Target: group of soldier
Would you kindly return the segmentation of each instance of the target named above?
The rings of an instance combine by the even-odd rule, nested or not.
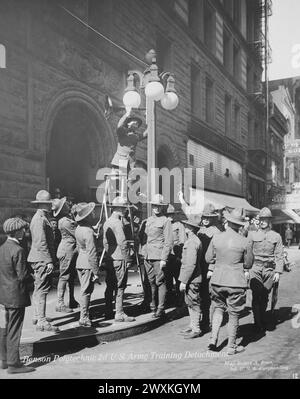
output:
[[[247,287],[252,289],[252,307],[256,332],[263,332],[266,327],[265,318],[269,294],[274,284],[278,282],[283,269],[283,247],[280,235],[271,229],[272,214],[266,207],[260,211],[258,228],[248,232],[243,210],[235,209],[223,213],[223,223],[221,227],[219,215],[212,204],[207,204],[200,213],[188,213],[188,218],[180,222],[173,206],[164,202],[163,196],[157,193],[151,201],[152,215],[138,225],[139,259],[143,259],[140,269],[144,290],[143,309],[150,312],[153,318],[165,318],[166,301],[175,279],[175,290],[178,301],[182,292],[189,312],[190,324],[179,333],[186,339],[193,339],[211,331],[208,348],[213,351],[218,350],[218,335],[226,311],[229,315],[228,326],[228,354],[240,353],[244,348],[236,344],[239,321],[246,304]],[[26,306],[31,305],[27,286],[30,273],[28,263],[34,278],[34,290],[32,296],[34,311],[33,323],[38,331],[59,332],[59,328],[49,322],[46,316],[47,295],[51,286],[51,278],[55,265],[59,264],[59,279],[57,289],[57,312],[71,313],[78,305],[74,297],[74,281],[76,270],[80,283],[80,314],[79,325],[88,328],[92,326],[89,311],[91,295],[99,276],[99,253],[97,249],[95,233],[95,203],[80,203],[71,208],[66,198],[51,200],[48,191],[40,190],[32,203],[38,208],[30,223],[31,245],[27,259],[22,244],[28,224],[18,216],[4,221],[3,228],[8,240],[0,247],[0,303],[5,309],[6,324],[0,331],[1,367],[12,373],[32,371],[32,368],[23,366],[19,357],[19,345]],[[128,270],[134,262],[126,226],[133,213],[127,211],[132,205],[119,195],[110,204],[111,214],[103,225],[103,246],[105,254],[106,288],[105,296],[106,310],[105,316],[109,319],[114,318],[115,323],[135,321],[123,311],[124,292],[127,284]],[[58,220],[61,239],[56,252],[50,218],[51,212]],[[64,299],[67,285],[70,299],[67,306]],[[112,308],[115,293],[115,314]]]
[[[104,223],[95,223],[95,203],[80,203],[72,207],[65,197],[52,200],[48,191],[40,190],[32,202],[37,208],[30,224],[31,246],[27,255],[24,246],[24,236],[29,225],[21,217],[9,218],[2,226],[8,240],[0,247],[0,303],[5,309],[5,325],[0,330],[0,343],[1,367],[11,373],[30,372],[32,368],[23,366],[19,357],[19,347],[25,308],[31,304],[27,284],[30,275],[34,276],[34,288],[32,298],[34,309],[33,323],[38,331],[59,333],[58,327],[50,323],[46,316],[47,296],[51,286],[51,278],[55,265],[59,265],[59,279],[57,289],[57,312],[70,313],[79,305],[74,297],[74,282],[76,271],[80,284],[80,326],[87,328],[92,326],[89,310],[94,285],[99,279],[100,266],[105,267],[106,279],[105,304],[105,317],[116,322],[132,323],[135,319],[124,312],[123,305],[124,292],[127,284],[128,270],[134,262],[138,264],[144,291],[144,298],[141,309],[152,313],[152,317],[158,319],[165,317],[165,309],[175,282],[176,305],[181,305],[182,293],[189,312],[190,324],[180,332],[187,339],[193,339],[211,331],[208,348],[213,351],[218,350],[218,335],[226,310],[229,316],[228,325],[228,354],[233,355],[245,349],[236,344],[238,324],[246,303],[247,287],[252,289],[252,306],[255,328],[260,334],[266,328],[265,317],[269,294],[274,284],[277,285],[284,266],[284,256],[281,236],[271,229],[272,214],[268,208],[263,208],[250,226],[242,209],[223,212],[223,220],[212,204],[206,204],[203,209],[193,209],[187,205],[181,192],[178,197],[187,219],[180,221],[173,205],[165,203],[163,196],[157,193],[151,201],[152,215],[143,221],[139,218],[134,218],[133,205],[127,202],[127,196],[121,195],[115,197],[108,205],[111,209],[111,214]],[[128,179],[129,173],[135,166],[135,152],[137,144],[147,136],[147,129],[141,134],[137,133],[143,121],[128,109],[117,126],[118,147],[111,163],[114,176]],[[99,252],[96,238],[101,224],[103,228],[103,250],[99,260]],[[51,217],[57,218],[61,239],[57,247]],[[68,286],[69,304],[65,304],[65,293]],[[115,313],[112,305],[115,296]]]

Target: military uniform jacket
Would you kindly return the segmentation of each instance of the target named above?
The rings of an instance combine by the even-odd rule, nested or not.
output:
[[[57,252],[57,257],[60,258],[63,256],[68,255],[72,256],[76,251],[76,243],[75,232],[77,225],[77,223],[73,220],[67,217],[64,217],[59,220],[58,224],[58,228],[61,234],[61,239]]]
[[[175,253],[176,255],[178,248],[179,250],[181,246],[182,247],[186,240],[186,236],[185,229],[182,223],[178,221],[177,221],[173,223],[172,222],[173,240],[173,248],[172,252],[173,254]]]
[[[121,219],[118,215],[112,214],[107,220],[104,224],[103,231],[104,229],[103,240],[103,244],[107,254],[111,259],[115,260],[119,260],[129,262],[130,260],[130,253],[127,240],[126,240],[123,223]]]
[[[273,268],[275,269],[275,272],[281,273],[283,272],[284,260],[283,246],[281,236],[273,230],[269,230],[265,232],[263,230],[259,230],[256,232],[251,232],[248,237],[249,244],[252,249],[254,257],[254,263],[264,263],[266,267]]]
[[[56,259],[54,237],[53,230],[49,221],[47,217],[47,212],[39,209],[34,215],[31,221],[30,226],[30,230],[32,239],[32,243],[30,251],[28,257],[28,262],[37,263],[35,262],[55,263]]]
[[[208,264],[205,259],[205,255],[206,253],[212,238],[215,234],[219,234],[222,232],[215,226],[208,226],[210,227],[201,226],[197,234],[202,244],[201,266],[201,269],[204,276],[206,276],[208,269]]]
[[[11,239],[8,239],[0,248],[0,304],[8,308],[20,308],[30,306],[30,298],[27,286],[30,275],[27,266],[24,251],[20,245],[15,241]]]
[[[81,225],[76,227],[75,234],[78,251],[78,256],[76,262],[76,269],[87,269],[92,270],[95,275],[97,274],[99,269],[98,266],[98,260],[96,248],[95,238],[93,229],[88,225]]]
[[[191,235],[186,241],[183,247],[182,256],[182,263],[180,271],[179,281],[185,284],[197,283],[201,283],[202,279],[201,272],[201,266],[200,261],[202,250],[202,245],[200,239],[195,235]]]
[[[170,220],[165,216],[152,216],[147,219],[144,233],[146,237],[146,242],[143,248],[143,252],[145,259],[154,260],[158,260],[167,261],[168,257],[171,252],[173,245],[173,238],[172,225]]]
[[[236,232],[233,229],[229,228],[224,232],[218,234],[213,237],[207,250],[205,258],[209,264],[209,270],[214,272],[211,278],[211,284],[228,287],[243,288],[247,288],[247,282],[244,273],[244,268],[247,269],[251,268],[253,261],[253,257],[252,252],[249,248],[247,239]]]

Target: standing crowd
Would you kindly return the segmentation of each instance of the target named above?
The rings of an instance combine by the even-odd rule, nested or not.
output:
[[[245,308],[247,288],[252,289],[252,305],[255,329],[260,333],[266,329],[266,312],[269,296],[273,286],[278,283],[284,267],[284,252],[280,235],[272,230],[272,214],[268,208],[263,208],[250,224],[242,209],[223,211],[223,220],[212,204],[207,204],[199,214],[185,211],[188,220],[180,221],[174,207],[164,202],[163,196],[157,193],[151,201],[152,215],[144,221],[133,219],[133,212],[127,212],[134,206],[117,196],[110,205],[111,214],[103,225],[104,268],[106,273],[105,317],[119,323],[129,323],[136,320],[124,312],[123,305],[124,292],[127,284],[128,270],[135,261],[132,248],[136,246],[136,237],[139,244],[140,273],[144,291],[143,310],[151,312],[156,319],[165,317],[166,304],[175,296],[177,306],[182,304],[182,294],[189,313],[190,324],[180,332],[184,339],[194,339],[210,332],[208,350],[218,351],[218,336],[226,311],[228,315],[228,342],[227,353],[233,355],[245,349],[236,343],[239,320]],[[33,202],[37,209],[30,223],[31,246],[27,249],[24,245],[24,237],[29,224],[19,217],[10,218],[3,223],[3,230],[8,238],[0,248],[0,305],[4,308],[5,320],[4,325],[0,324],[0,351],[1,367],[11,373],[29,372],[35,370],[20,363],[19,348],[25,309],[31,302],[28,288],[30,279],[34,277],[34,288],[31,300],[34,307],[34,317],[32,321],[38,331],[59,333],[59,328],[52,324],[46,316],[47,296],[51,287],[51,277],[55,268],[59,267],[59,277],[57,289],[57,312],[70,313],[79,306],[74,296],[74,280],[77,274],[80,284],[80,314],[79,325],[87,329],[92,326],[89,310],[94,284],[98,281],[101,264],[95,231],[95,203],[80,203],[71,207],[66,198],[51,200],[48,191],[40,190]],[[50,220],[55,217],[59,234],[59,241]],[[70,297],[65,301],[66,291]]]

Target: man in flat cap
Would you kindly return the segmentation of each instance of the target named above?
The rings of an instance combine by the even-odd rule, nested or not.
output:
[[[46,300],[51,287],[51,275],[54,269],[54,265],[56,262],[56,257],[53,230],[50,221],[50,214],[52,205],[52,201],[49,193],[45,190],[40,190],[37,194],[35,200],[31,202],[36,205],[38,208],[31,221],[30,226],[32,241],[32,245],[27,259],[34,271],[35,285],[32,299],[34,303],[35,313],[33,324],[36,324],[36,329],[39,331],[58,332],[59,331],[58,327],[52,325],[46,318]]]
[[[23,220],[19,218],[10,218],[4,222],[3,227],[4,232],[7,236],[7,240],[0,248],[0,303],[5,309],[5,326],[0,325],[0,355],[1,363],[0,367],[7,370],[10,374],[33,372],[34,368],[25,366],[20,362],[19,350],[21,335],[25,312],[25,308],[30,305],[30,299],[28,287],[28,281],[31,277],[27,267],[24,251],[20,244],[24,236],[27,223]]]

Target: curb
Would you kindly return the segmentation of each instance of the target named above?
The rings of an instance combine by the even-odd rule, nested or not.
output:
[[[68,352],[71,350],[79,350],[87,347],[91,347],[102,344],[141,334],[154,329],[170,321],[183,317],[186,313],[186,307],[182,307],[178,308],[167,309],[165,318],[158,319],[151,319],[150,314],[148,319],[133,326],[129,325],[119,330],[107,332],[96,331],[90,334],[85,333],[87,329],[80,327],[64,331],[58,336],[53,336],[34,342],[21,342],[20,347],[20,357],[35,358],[56,353]],[[76,330],[77,335],[69,335]]]

